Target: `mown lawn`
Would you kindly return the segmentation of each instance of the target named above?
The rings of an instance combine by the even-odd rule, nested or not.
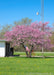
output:
[[[0,75],[54,75],[54,58],[32,58],[22,57],[18,57],[14,56],[16,57],[3,57],[5,58],[0,57]]]
[[[54,52],[44,52],[43,56],[44,55],[45,56],[54,56]],[[32,56],[42,56],[42,52],[41,54],[41,52],[34,52],[33,51]],[[14,52],[14,55],[19,55],[17,54],[22,55],[26,55],[26,53],[24,52]]]

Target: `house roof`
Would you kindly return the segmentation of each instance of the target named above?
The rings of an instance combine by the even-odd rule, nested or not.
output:
[[[0,42],[11,42],[4,39],[0,39]]]

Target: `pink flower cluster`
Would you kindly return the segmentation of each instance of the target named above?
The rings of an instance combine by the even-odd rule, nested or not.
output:
[[[36,23],[38,22],[35,22],[30,25],[23,25],[19,26],[21,25],[17,25],[11,29],[13,30],[8,32],[7,33],[6,31],[5,36],[8,41],[12,41],[14,47],[15,46],[18,45],[16,46],[20,45],[21,42],[25,42],[23,43],[31,45],[33,44],[35,49],[36,48],[38,47],[36,46],[40,46],[40,49],[43,44],[44,48],[48,48],[46,49],[50,48],[50,45],[52,48],[52,45],[51,45],[49,37],[51,36],[50,27],[48,26],[48,22],[42,23],[43,22]]]

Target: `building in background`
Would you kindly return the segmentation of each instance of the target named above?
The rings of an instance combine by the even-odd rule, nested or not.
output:
[[[5,56],[9,57],[7,56],[13,56],[13,48],[10,48],[10,42],[9,42],[5,40],[0,40],[0,57],[7,57]]]

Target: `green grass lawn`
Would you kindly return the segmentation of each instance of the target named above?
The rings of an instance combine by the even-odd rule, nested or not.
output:
[[[19,57],[15,56],[17,57],[3,57],[5,58],[0,57],[0,75],[54,75],[54,58],[31,58],[23,57]]]
[[[47,52],[43,54],[45,56],[54,56],[54,52],[49,53],[51,52]],[[42,56],[42,54],[43,53],[37,52],[33,52],[35,53],[31,55],[34,56]],[[19,55],[17,54],[22,55],[26,55],[26,53],[24,52],[14,52],[14,55]]]

